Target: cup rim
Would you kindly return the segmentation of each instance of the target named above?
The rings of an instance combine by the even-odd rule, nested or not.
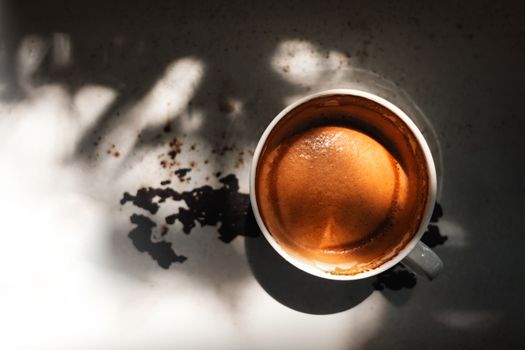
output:
[[[398,263],[408,255],[420,240],[424,233],[431,217],[436,196],[436,189],[437,185],[435,164],[429,147],[422,133],[408,115],[392,103],[381,97],[365,91],[354,89],[330,89],[305,96],[284,108],[269,124],[258,141],[251,163],[249,181],[249,193],[251,205],[256,221],[264,236],[273,248],[287,261],[304,272],[323,278],[333,280],[357,280],[373,276],[385,271]],[[376,268],[353,275],[336,275],[299,261],[287,252],[282,247],[272,236],[261,217],[256,199],[255,182],[258,162],[263,148],[270,134],[277,124],[291,111],[300,105],[319,97],[331,96],[346,95],[365,98],[388,109],[403,121],[414,135],[425,156],[428,176],[428,194],[425,206],[425,210],[416,233],[412,239],[391,259],[385,262]]]

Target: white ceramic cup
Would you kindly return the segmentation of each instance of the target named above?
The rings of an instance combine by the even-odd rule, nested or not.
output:
[[[428,145],[421,132],[410,118],[400,109],[387,100],[370,93],[358,90],[348,89],[333,89],[313,94],[305,97],[288,106],[277,115],[268,126],[261,137],[255,150],[250,172],[250,200],[256,220],[263,234],[270,244],[283,258],[296,267],[306,272],[319,277],[335,280],[355,280],[374,276],[388,269],[401,262],[415,272],[426,276],[430,279],[435,278],[443,268],[443,263],[437,255],[420,240],[428,225],[432,214],[436,198],[436,172],[434,162]],[[345,275],[331,274],[326,266],[322,267],[306,258],[290,255],[274,238],[266,226],[260,214],[256,198],[256,176],[259,159],[264,146],[270,134],[282,118],[295,108],[316,98],[329,96],[331,95],[344,95],[355,96],[367,99],[380,105],[389,110],[405,123],[417,140],[425,156],[428,176],[428,194],[424,212],[417,232],[409,243],[393,258],[374,269],[352,275]]]

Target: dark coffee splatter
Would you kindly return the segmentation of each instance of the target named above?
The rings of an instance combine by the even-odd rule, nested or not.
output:
[[[214,226],[220,223],[218,230],[220,239],[224,242],[231,242],[236,236],[241,235],[249,236],[257,230],[246,231],[246,223],[251,220],[250,204],[249,195],[240,193],[239,192],[238,180],[235,175],[231,174],[219,180],[224,186],[218,189],[214,189],[210,186],[206,185],[187,192],[182,192],[180,195],[185,202],[188,208],[180,208],[178,213],[173,214],[166,217],[166,223],[172,224],[178,219],[183,225],[183,231],[188,235],[198,222],[201,226],[210,225]]]
[[[123,197],[120,201],[120,204],[123,205],[128,202],[132,202],[136,206],[146,210],[153,214],[157,212],[159,208],[159,203],[163,203],[167,198],[171,197],[175,200],[180,200],[180,194],[170,188],[158,189],[149,187],[147,188],[142,188],[138,190],[135,196],[132,195],[127,192],[124,193]],[[158,204],[153,200],[158,196],[159,197]]]
[[[236,150],[237,148],[238,147],[234,144],[228,144],[230,145],[218,146],[212,149],[212,153],[221,156],[225,155],[228,152],[232,152]]]
[[[140,188],[134,196],[126,192],[121,200],[121,204],[131,202],[136,206],[155,214],[159,208],[159,204],[170,198],[176,201],[184,201],[188,208],[179,208],[178,212],[167,216],[165,220],[168,225],[174,224],[178,220],[183,224],[183,233],[190,234],[197,223],[201,226],[209,225],[214,226],[218,225],[219,239],[226,243],[230,242],[239,235],[254,237],[260,235],[250,204],[249,194],[239,193],[238,179],[235,175],[231,174],[218,180],[224,185],[216,190],[208,185],[180,193],[170,188]],[[130,220],[141,227],[140,236],[136,233],[132,234],[136,229],[129,233],[138,250],[145,251],[152,244],[159,244],[151,242],[152,227],[156,224],[145,216],[133,214]],[[160,261],[155,257],[161,267],[168,268],[171,263],[166,263],[166,260]],[[164,225],[161,229],[161,236],[165,236],[168,231],[168,227]],[[158,202],[153,202],[157,196],[159,198]],[[179,256],[175,254],[179,258],[178,262],[183,262]],[[171,243],[163,242],[168,244],[171,250]],[[161,247],[165,249],[166,245]]]
[[[186,174],[190,172],[193,169],[189,168],[182,168],[175,171],[174,170],[174,174],[178,177],[181,182],[185,180],[185,178]]]
[[[181,177],[183,177],[189,172],[193,169],[190,168],[183,168],[179,169],[173,172],[178,176]]]
[[[177,138],[173,138],[169,143],[168,146],[169,144],[170,151],[168,151],[168,155],[171,159],[175,159],[176,156],[180,153],[181,153],[182,146],[182,142],[178,139]]]
[[[397,264],[392,268],[378,275],[375,282],[373,284],[374,289],[379,290],[389,289],[394,290],[400,290],[403,288],[412,288],[416,285],[417,281],[416,275],[400,264]]]
[[[438,203],[436,203],[432,214],[431,217],[430,222],[434,223],[438,221],[443,215],[443,210],[440,204]]]
[[[153,242],[151,238],[152,236],[152,229],[157,225],[150,219],[144,215],[134,214],[130,218],[131,222],[136,225],[130,232],[128,236],[132,241],[137,250],[141,252],[146,252],[162,267],[168,269],[172,263],[182,263],[187,259],[185,256],[176,254],[172,247],[172,243],[163,241],[159,242]]]
[[[432,248],[437,246],[438,245],[442,245],[447,241],[448,237],[441,234],[439,229],[438,226],[432,224],[427,227],[427,231],[424,234],[421,240],[424,243],[428,246]]]

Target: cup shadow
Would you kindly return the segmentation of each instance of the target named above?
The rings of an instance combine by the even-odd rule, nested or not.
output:
[[[268,294],[283,305],[300,312],[320,315],[338,313],[353,308],[365,300],[373,291],[370,281],[365,280],[349,281],[338,281],[323,279],[306,273],[298,269],[286,261],[273,249],[262,235],[245,239],[245,248],[249,265],[257,281]]]

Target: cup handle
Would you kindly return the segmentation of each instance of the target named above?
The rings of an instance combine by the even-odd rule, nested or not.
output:
[[[433,280],[442,270],[444,265],[441,259],[426,245],[420,241],[419,241],[409,254],[403,259],[402,263],[409,268],[418,274],[426,276],[429,280]]]

